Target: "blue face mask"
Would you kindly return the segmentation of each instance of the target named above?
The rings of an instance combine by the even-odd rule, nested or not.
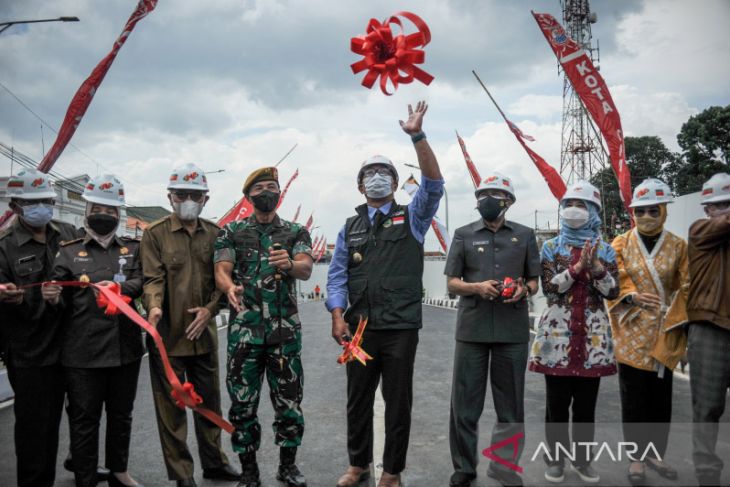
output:
[[[22,207],[23,211],[22,218],[25,223],[32,227],[37,228],[43,227],[45,225],[50,222],[53,216],[53,206],[47,204],[39,203],[38,204],[30,205]]]

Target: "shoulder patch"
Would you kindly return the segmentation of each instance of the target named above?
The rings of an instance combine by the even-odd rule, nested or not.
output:
[[[147,226],[146,230],[149,230],[169,220],[170,216],[168,215],[151,223]]]
[[[60,247],[65,247],[72,244],[81,242],[85,239],[83,238],[78,238],[76,239],[75,239],[67,241],[63,241],[59,243]]]

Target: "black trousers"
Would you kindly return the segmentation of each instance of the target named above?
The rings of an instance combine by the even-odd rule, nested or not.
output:
[[[492,430],[490,444],[493,445],[511,438],[517,438],[516,442],[509,442],[502,447],[495,450],[494,454],[517,465],[524,448],[524,440],[519,439],[519,435],[524,435],[524,394],[525,374],[528,356],[528,343],[485,343],[456,341],[450,413],[450,451],[455,472],[471,478],[476,477],[478,434],[478,424],[483,410],[489,373],[491,372],[491,388],[497,420]],[[509,468],[493,461],[490,468],[505,471]],[[514,448],[516,443],[518,448],[516,454]]]
[[[663,379],[659,377],[657,372],[638,369],[625,364],[620,363],[618,367],[622,410],[622,418],[624,437],[625,441],[637,443],[638,449],[636,455],[640,456],[647,452],[648,446],[651,442],[659,456],[663,457],[666,451],[670,428],[672,408],[672,389],[673,375],[672,371],[664,369]],[[655,457],[653,450],[649,448],[647,457]]]
[[[574,453],[573,463],[577,466],[584,466],[591,463],[591,453],[583,446],[579,446],[578,442],[592,442],[594,438],[595,427],[594,423],[596,403],[600,384],[600,377],[581,377],[545,375],[546,389],[546,401],[545,434],[551,458],[545,458],[547,464],[557,463],[561,465],[565,463],[565,452]],[[569,430],[572,413],[572,444]],[[557,447],[558,443],[562,446],[562,450]]]
[[[410,432],[413,382],[413,367],[418,341],[418,330],[389,330],[375,331],[366,329],[363,339],[362,347],[373,359],[364,366],[358,362],[347,363],[347,436],[349,459],[351,465],[366,468],[373,460],[373,405],[378,384],[382,376],[382,393],[385,404],[385,444],[383,458],[383,470],[392,474],[399,474],[405,467]]]
[[[17,461],[17,479],[19,487],[50,487],[54,485],[60,423],[65,395],[62,369],[60,365],[37,367],[15,367],[11,359],[7,367],[10,382],[15,394],[14,403],[15,425],[14,431],[15,449]]]
[[[107,421],[105,445],[105,463],[107,468],[113,472],[126,472],[127,467],[131,434],[133,403],[135,399],[141,359],[121,366],[100,368],[64,368],[64,375],[67,387],[69,403],[68,407],[72,460],[75,471],[76,487],[95,486],[97,482],[96,473],[99,454],[99,427],[103,407],[105,408]]]

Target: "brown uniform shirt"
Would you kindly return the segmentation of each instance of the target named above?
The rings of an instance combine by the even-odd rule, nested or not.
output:
[[[213,259],[213,245],[220,228],[210,221],[199,219],[197,229],[191,236],[175,213],[152,224],[146,229],[141,241],[140,250],[145,281],[143,298],[147,311],[158,306],[164,313],[157,327],[170,356],[188,356],[208,353],[217,349],[217,335],[214,317],[218,311],[218,304],[221,294],[215,287]],[[187,311],[196,307],[205,307],[211,312],[211,319],[207,328],[197,340],[192,341],[185,337],[185,331],[196,315]]]

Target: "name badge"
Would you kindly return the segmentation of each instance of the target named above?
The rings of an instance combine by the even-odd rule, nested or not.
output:
[[[485,241],[475,241],[471,244],[474,246],[487,245],[489,245],[490,242],[487,240],[483,240]]]

